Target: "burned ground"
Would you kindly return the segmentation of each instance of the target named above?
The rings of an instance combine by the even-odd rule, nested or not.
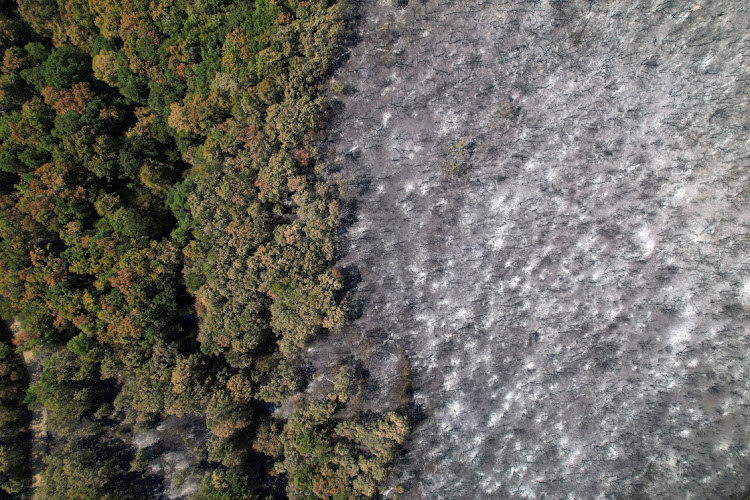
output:
[[[309,353],[318,370],[353,352],[372,375],[372,407],[393,405],[401,350],[411,359],[416,401],[424,413],[395,472],[407,498],[601,497],[724,497],[748,486],[749,371],[750,243],[748,116],[750,34],[748,5],[739,1],[657,2],[411,1],[404,7],[391,2],[361,4],[360,38],[335,79],[337,110],[327,149],[350,202],[350,220],[341,238],[343,266],[355,277],[350,299],[357,317],[348,329],[313,344]]]

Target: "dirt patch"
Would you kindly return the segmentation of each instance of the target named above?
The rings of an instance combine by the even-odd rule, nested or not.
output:
[[[415,397],[427,417],[416,429],[397,473],[408,498],[603,497],[724,497],[747,487],[750,413],[745,387],[750,368],[744,359],[750,345],[750,268],[748,264],[750,163],[747,145],[749,86],[750,13],[742,2],[421,2],[412,0],[403,10],[389,2],[363,4],[360,39],[336,80],[350,91],[337,95],[337,122],[327,147],[349,192],[350,223],[340,242],[345,254],[339,264],[357,278],[351,299],[356,319],[351,328],[312,345],[309,357],[320,371],[353,354],[371,373],[372,408],[394,405],[400,349],[412,359]]]

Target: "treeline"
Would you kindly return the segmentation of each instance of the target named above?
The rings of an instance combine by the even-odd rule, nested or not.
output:
[[[315,335],[342,322],[343,273],[332,265],[339,207],[335,191],[319,178],[324,169],[316,153],[325,106],[320,87],[335,61],[343,30],[341,5],[335,1],[259,0],[250,3],[212,0],[22,0],[0,4],[0,315],[21,321],[18,343],[39,353],[44,371],[29,391],[28,403],[46,408],[53,442],[39,493],[45,498],[139,497],[129,472],[121,466],[133,459],[112,430],[123,424],[145,427],[163,415],[205,414],[212,435],[205,454],[211,464],[198,498],[249,498],[276,494],[280,481],[267,480],[270,474],[285,473],[292,498],[374,496],[406,427],[394,414],[364,423],[337,418],[341,398],[307,405],[283,427],[269,420],[265,403],[279,403],[301,389],[301,348]],[[306,451],[310,437],[299,425],[311,413],[324,443],[311,457]],[[336,470],[335,486],[297,479]],[[389,429],[389,444],[375,445],[382,425]],[[347,456],[362,466],[343,465]]]
[[[26,386],[28,382],[21,358],[14,350],[8,330],[0,324],[0,491],[23,498],[29,495],[31,486],[30,469],[31,464],[30,447],[30,433],[31,415],[24,403]]]

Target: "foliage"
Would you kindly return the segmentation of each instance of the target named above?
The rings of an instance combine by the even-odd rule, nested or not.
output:
[[[408,419],[405,415],[394,412],[388,412],[378,419],[346,418],[336,418],[336,410],[341,410],[348,399],[351,386],[351,373],[343,367],[337,378],[334,390],[324,401],[312,401],[290,417],[281,434],[280,438],[284,446],[284,460],[277,463],[277,471],[288,473],[290,498],[329,498],[334,499],[371,498],[380,493],[379,485],[386,479],[390,464],[409,431]]]
[[[118,500],[142,498],[131,475],[127,472],[127,465],[130,461],[130,450],[119,441],[111,440],[99,434],[83,437],[77,436],[58,444],[45,459],[45,469],[37,495],[43,500],[75,499],[96,500]]]
[[[26,429],[30,422],[30,415],[23,403],[26,380],[20,358],[14,351],[5,330],[0,341],[0,489],[7,494],[23,496],[27,493],[30,485],[30,477],[29,434]]]
[[[45,407],[49,412],[46,424],[49,430],[63,434],[73,431],[83,419],[84,415],[90,415],[98,404],[104,400],[103,394],[104,388],[96,373],[96,367],[77,356],[67,349],[61,349],[54,352],[50,357],[43,361],[43,370],[39,381],[31,385],[28,395],[28,399],[32,406]]]
[[[144,448],[139,448],[136,452],[134,457],[130,465],[130,470],[134,472],[142,472],[147,467],[148,463],[148,451]]]
[[[113,420],[128,414],[132,422],[149,422],[161,415],[204,414],[212,435],[206,455],[213,464],[202,484],[198,498],[245,498],[250,464],[260,463],[258,450],[281,458],[279,430],[264,424],[265,402],[279,403],[301,388],[300,355],[309,339],[342,323],[342,273],[333,267],[335,234],[340,208],[333,189],[321,180],[315,154],[326,104],[319,91],[335,60],[343,26],[339,3],[326,1],[258,0],[254,2],[135,0],[19,0],[0,17],[0,314],[20,320],[23,348],[41,353],[42,374],[28,391],[27,402],[48,410],[48,427],[56,441],[47,460],[43,498],[127,498],[125,479],[144,467],[142,451],[129,471],[121,468],[130,462],[111,439]],[[361,430],[331,428],[331,436],[357,446],[376,431],[364,424]],[[296,471],[294,440],[288,436],[284,454],[289,471]],[[362,471],[376,483],[380,473]],[[263,494],[280,485],[269,480]]]
[[[457,178],[463,177],[467,173],[471,166],[470,162],[474,147],[473,142],[463,138],[452,142],[447,148],[446,153],[447,159],[443,162],[443,167],[452,178]]]
[[[205,474],[201,483],[198,491],[192,500],[255,500],[260,497],[252,492],[255,489],[249,480],[248,476],[235,469],[218,468]]]

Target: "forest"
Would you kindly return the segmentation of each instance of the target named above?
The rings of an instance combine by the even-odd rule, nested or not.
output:
[[[341,208],[338,188],[325,180],[326,165],[317,151],[327,114],[326,83],[342,54],[350,7],[337,0],[258,0],[251,2],[209,0],[1,0],[0,9],[0,316],[19,325],[15,333],[0,339],[0,488],[13,497],[104,499],[146,498],[154,492],[145,449],[134,449],[124,430],[150,429],[167,416],[203,415],[210,436],[200,454],[200,481],[194,499],[307,498],[368,498],[379,495],[410,426],[405,404],[374,414],[350,408],[350,401],[361,395],[367,374],[350,363],[341,365],[331,389],[315,398],[304,392],[309,380],[303,351],[311,339],[343,325],[347,318],[345,272],[334,265]],[[32,471],[29,430],[30,410],[46,411],[47,450],[42,471]],[[28,380],[20,353],[31,351],[42,367],[38,380]],[[287,418],[274,418],[273,409],[283,404],[292,408]]]

